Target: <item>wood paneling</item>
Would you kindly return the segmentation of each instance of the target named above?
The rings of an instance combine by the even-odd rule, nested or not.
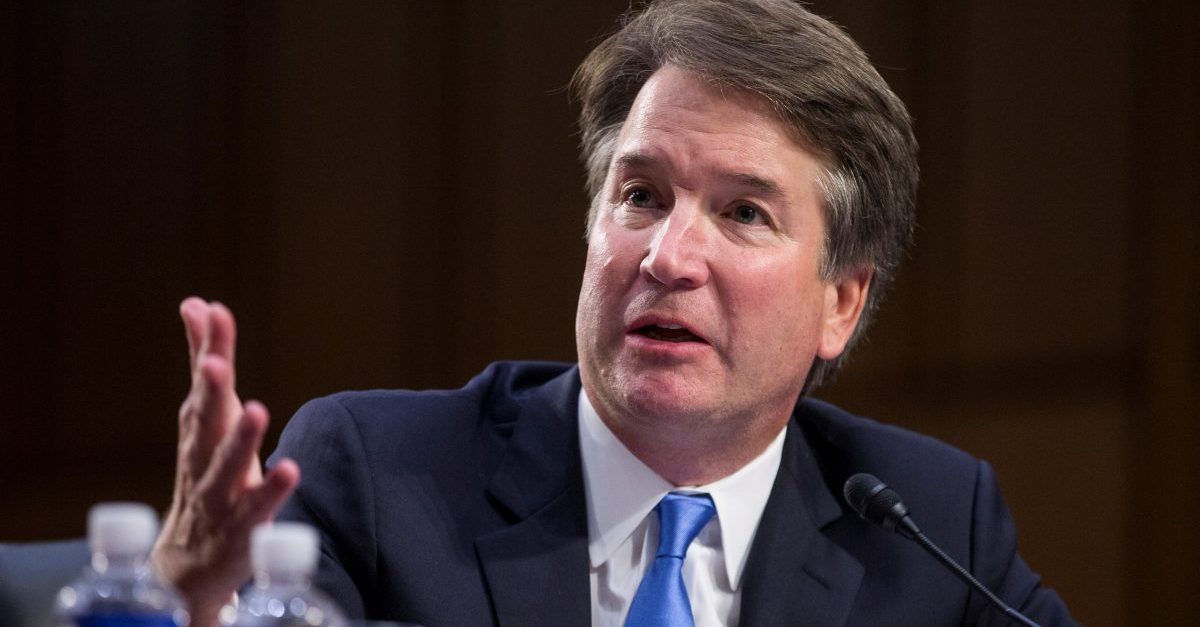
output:
[[[1127,295],[1135,357],[1136,407],[1130,418],[1132,436],[1130,444],[1134,485],[1129,538],[1134,559],[1130,582],[1134,613],[1141,624],[1190,624],[1200,611],[1200,598],[1194,593],[1200,570],[1200,547],[1195,530],[1200,504],[1194,496],[1200,484],[1200,314],[1200,298],[1195,287],[1200,283],[1200,85],[1200,7],[1193,3],[1160,1],[1140,6],[1134,22],[1135,99],[1130,141],[1135,155],[1132,189],[1125,199],[1136,227],[1130,240],[1139,286]]]

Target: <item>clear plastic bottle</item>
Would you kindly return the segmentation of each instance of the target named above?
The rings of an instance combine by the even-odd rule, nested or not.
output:
[[[319,555],[319,537],[314,528],[300,523],[281,522],[260,525],[251,532],[251,555],[255,582],[240,595],[237,607],[229,606],[223,608],[220,617],[222,625],[237,627],[345,627],[347,623],[343,613],[331,599],[311,585],[312,576],[315,571]]]
[[[189,624],[189,616],[182,598],[174,588],[154,577],[149,568],[147,558],[158,532],[158,516],[151,507],[137,503],[101,503],[90,509],[88,517],[88,538],[92,555],[90,564],[76,581],[60,590],[56,600],[56,622],[61,627],[183,627]]]

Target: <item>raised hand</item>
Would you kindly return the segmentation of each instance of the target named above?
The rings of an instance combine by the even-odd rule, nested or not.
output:
[[[232,313],[224,305],[192,297],[183,301],[180,308],[189,346],[192,388],[180,408],[177,462],[173,501],[150,559],[160,575],[177,586],[190,604],[193,626],[207,627],[216,623],[217,614],[238,587],[250,577],[249,534],[254,525],[269,520],[299,482],[299,467],[290,460],[281,460],[264,477],[258,452],[269,419],[265,406],[252,400],[243,404],[236,394],[234,358],[237,328]]]

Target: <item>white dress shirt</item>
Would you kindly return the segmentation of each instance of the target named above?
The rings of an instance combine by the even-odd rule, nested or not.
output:
[[[701,486],[678,487],[665,480],[634,456],[604,424],[581,389],[579,397],[580,443],[588,513],[592,626],[597,627],[621,627],[644,573],[654,561],[658,543],[659,523],[653,509],[668,491],[710,493],[717,512],[689,547],[683,566],[683,576],[697,627],[734,627],[739,623],[742,577],[749,551],[781,461],[785,428],[762,453],[736,472],[713,483]]]

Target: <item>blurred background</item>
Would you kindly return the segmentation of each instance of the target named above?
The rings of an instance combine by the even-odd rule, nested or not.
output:
[[[189,293],[224,301],[240,322],[239,389],[274,410],[269,450],[288,415],[310,397],[355,387],[457,387],[493,359],[574,359],[573,315],[582,264],[585,197],[566,85],[575,66],[626,9],[625,0],[574,2],[277,2],[16,2],[0,7],[0,542],[79,537],[90,503],[131,498],[167,508],[171,489],[177,408],[188,387],[186,350],[176,306]],[[860,41],[913,112],[923,152],[917,247],[872,332],[837,383],[817,393],[854,411],[934,434],[994,463],[1020,527],[1023,554],[1088,625],[1191,624],[1199,613],[1200,542],[1193,527],[1199,516],[1200,253],[1200,5],[1192,1],[1055,0],[1033,3],[844,0],[812,3]]]

